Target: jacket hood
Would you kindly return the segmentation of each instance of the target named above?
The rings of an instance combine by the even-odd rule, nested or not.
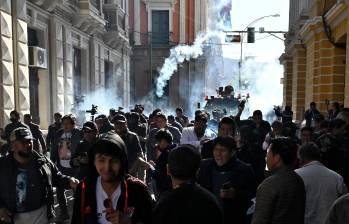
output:
[[[101,154],[105,153],[117,156],[120,159],[121,163],[120,177],[124,177],[127,175],[128,171],[128,161],[126,151],[126,146],[124,142],[119,135],[118,135],[114,132],[108,132],[100,135],[99,136],[97,142],[93,144],[89,153],[89,174],[88,176],[93,179],[98,177],[98,174],[94,164],[94,159],[96,154],[100,152]]]

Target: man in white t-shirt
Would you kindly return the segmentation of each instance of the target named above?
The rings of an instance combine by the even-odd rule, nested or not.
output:
[[[202,145],[206,142],[212,139],[216,138],[216,134],[214,132],[207,128],[207,117],[204,113],[199,115],[195,117],[194,127],[187,127],[183,129],[182,136],[180,142],[180,144],[187,144],[192,145],[198,149],[199,150],[201,150]]]

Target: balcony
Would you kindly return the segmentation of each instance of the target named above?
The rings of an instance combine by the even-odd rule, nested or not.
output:
[[[83,31],[91,35],[92,34],[99,33],[103,33],[105,30],[106,20],[105,22],[104,16],[101,9],[101,0],[77,0],[78,7],[78,11],[76,15],[74,15],[73,20],[73,25]]]
[[[52,11],[55,9],[58,4],[62,4],[63,0],[54,0],[56,1],[50,0],[30,0],[30,2],[31,2],[43,9],[44,9],[51,12]]]
[[[106,31],[107,31],[103,36],[103,40],[110,46],[114,48],[121,44],[125,44],[129,42],[128,37],[128,16],[124,9],[118,4],[114,1],[106,1],[106,2],[103,6],[103,11],[107,22],[106,27]]]

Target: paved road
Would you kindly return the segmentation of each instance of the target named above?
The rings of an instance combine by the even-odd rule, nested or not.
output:
[[[74,194],[72,190],[68,190],[67,192],[66,190],[66,195],[68,203],[68,209],[69,215],[71,218],[73,210],[73,205],[74,201],[73,194]],[[55,195],[55,204],[54,206],[57,217],[60,213],[59,206],[57,201],[56,194]],[[60,222],[55,222],[58,224],[69,224],[71,223],[71,219],[69,219],[62,223]]]

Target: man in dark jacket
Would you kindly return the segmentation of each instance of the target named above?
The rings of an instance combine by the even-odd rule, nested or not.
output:
[[[84,179],[87,175],[88,171],[88,154],[90,150],[93,145],[98,139],[98,132],[96,124],[94,122],[88,121],[83,124],[82,131],[84,133],[84,137],[83,139],[78,145],[75,152],[72,156],[70,164],[72,167],[77,169],[77,176],[80,180]]]
[[[222,205],[224,212],[224,223],[229,224],[227,223],[246,224],[246,214],[247,210],[251,204],[251,199],[254,198],[256,189],[256,180],[251,166],[242,162],[236,158],[236,143],[233,137],[229,136],[219,137],[214,140],[213,147],[213,151],[214,159],[209,159],[202,162],[198,176],[198,183],[213,193]]]
[[[152,160],[154,161],[156,160],[155,155],[156,150],[155,149],[155,136],[158,130],[162,129],[166,129],[167,130],[171,133],[173,137],[173,141],[175,144],[179,144],[181,137],[182,136],[180,131],[176,128],[168,124],[166,115],[165,115],[160,112],[155,115],[155,119],[156,127],[151,130],[150,131],[146,146],[147,146],[147,156],[148,160]]]
[[[33,123],[32,120],[32,116],[29,114],[25,114],[23,119],[25,124],[29,127],[34,139],[34,147],[33,145],[34,150],[40,153],[45,154],[46,154],[47,150],[46,145],[42,131],[40,129],[39,125]]]
[[[153,213],[154,224],[191,224],[195,223],[206,224],[223,224],[223,212],[216,198],[209,192],[195,183],[195,177],[201,161],[200,155],[196,148],[190,145],[183,145],[172,150],[169,155],[168,160],[168,172],[171,177],[173,190],[166,193],[161,197],[156,206]]]
[[[302,180],[291,168],[297,157],[297,146],[291,139],[282,137],[284,138],[277,138],[272,140],[267,155],[267,164],[268,168],[273,174],[264,180],[258,188],[257,193],[254,217],[253,218],[252,224],[304,224],[305,200],[305,188]]]
[[[1,138],[7,141],[7,144],[3,146],[5,149],[1,151],[5,151],[5,152],[10,150],[10,135],[14,129],[15,130],[16,128],[23,127],[29,129],[29,127],[20,121],[20,114],[15,110],[14,110],[10,112],[10,121],[12,122],[7,125],[6,126],[3,133],[3,137],[2,135]]]
[[[175,116],[176,121],[180,123],[184,129],[185,126],[186,128],[189,123],[189,118],[183,114],[184,110],[183,112],[183,108],[179,107],[180,108],[176,108],[176,118]]]
[[[172,126],[178,128],[178,129],[181,133],[183,129],[183,127],[180,123],[176,121],[174,116],[173,115],[169,115],[168,118],[168,123]]]
[[[135,112],[130,112],[127,117],[126,115],[127,120],[127,124],[130,131],[135,133],[137,134],[140,141],[140,143],[142,147],[143,153],[145,153],[145,146],[147,138],[147,124],[145,123],[141,123],[140,120],[140,116],[139,114]]]
[[[143,175],[141,175],[141,173],[140,168],[136,162],[138,158],[139,157],[144,158],[143,152],[137,134],[133,133],[128,130],[126,117],[124,115],[118,114],[113,118],[114,128],[115,126],[115,131],[123,140],[126,146],[126,151],[128,160],[128,164],[130,169],[130,174],[134,176],[139,177],[141,180],[144,176],[144,170],[141,171],[143,171]]]
[[[86,224],[107,223],[130,224],[151,224],[151,211],[152,201],[145,185],[139,180],[127,174],[128,172],[126,149],[124,142],[117,134],[110,132],[100,135],[96,144],[91,148],[91,152],[89,156],[89,170],[88,177],[78,187],[75,196],[72,224]]]
[[[316,107],[316,103],[315,102],[311,102],[310,105],[310,109],[309,109],[305,112],[304,117],[306,121],[306,126],[310,127],[311,126],[313,127],[314,126],[314,122],[318,116],[322,115],[321,114],[317,109]]]
[[[98,115],[95,119],[96,125],[97,123],[98,130],[100,134],[109,132],[110,131],[114,130],[114,128],[113,126],[106,115],[102,114],[100,115]]]
[[[279,120],[281,118],[282,123],[291,122],[292,122],[293,116],[293,112],[290,106],[286,104],[284,112],[283,110],[282,112],[280,107],[278,107],[274,108],[275,115],[278,117]]]
[[[54,144],[53,142],[51,156],[52,161],[56,163],[59,169],[63,174],[76,177],[77,175],[77,170],[70,165],[72,155],[74,155],[77,147],[81,140],[82,140],[83,136],[80,130],[76,126],[76,120],[74,114],[67,114],[62,119],[62,129],[58,131],[54,139]],[[58,221],[63,221],[69,218],[67,207],[67,201],[65,196],[64,189],[57,188],[57,196],[59,204],[60,211],[60,215],[58,217]]]
[[[169,175],[168,177],[167,170],[168,156],[171,150],[178,146],[173,143],[173,139],[172,135],[168,130],[160,129],[155,136],[156,141],[157,159],[156,161],[148,161],[150,162],[141,161],[145,169],[148,170],[151,176],[155,181],[156,186],[155,193],[156,198],[159,198],[163,193],[172,189],[172,185],[171,180]]]
[[[14,223],[18,224],[35,223],[41,224],[48,223],[50,219],[54,217],[54,199],[53,186],[58,186],[66,189],[71,188],[75,188],[79,182],[74,178],[62,175],[58,169],[49,159],[33,150],[33,137],[28,129],[22,127],[14,130],[10,135],[11,147],[12,150],[10,154],[0,159],[0,217],[1,223]]]
[[[46,139],[46,143],[47,151],[50,152],[51,152],[52,145],[54,141],[54,138],[59,130],[61,129],[62,125],[62,120],[61,122],[62,116],[60,113],[55,113],[54,116],[54,123],[49,126],[48,129],[48,133]]]
[[[271,131],[271,127],[268,121],[263,120],[263,115],[261,111],[259,110],[257,110],[253,112],[253,116],[252,118],[253,122],[250,127],[253,131],[254,139],[255,139],[255,143],[262,147],[264,141],[267,134]]]

